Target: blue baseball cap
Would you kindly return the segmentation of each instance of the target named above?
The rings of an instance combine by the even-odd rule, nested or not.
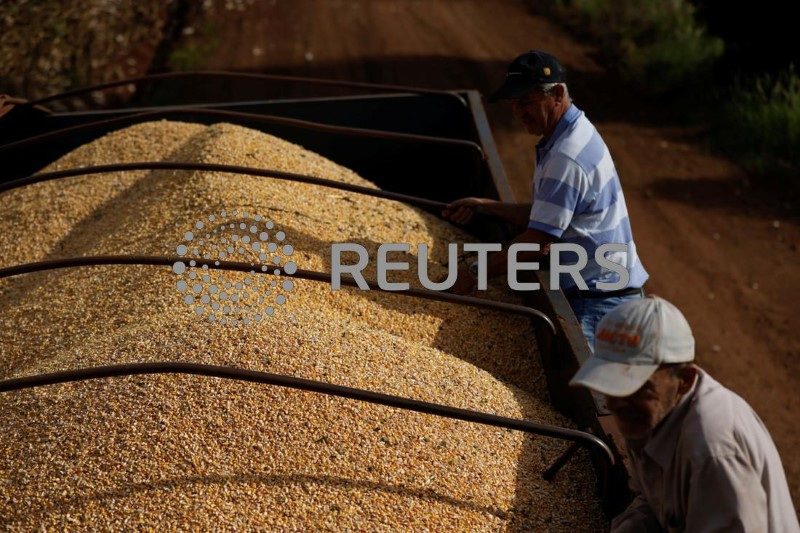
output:
[[[550,83],[566,83],[566,70],[554,56],[542,51],[532,50],[520,55],[511,62],[508,66],[505,83],[488,97],[488,102],[518,98],[526,94],[538,86]]]

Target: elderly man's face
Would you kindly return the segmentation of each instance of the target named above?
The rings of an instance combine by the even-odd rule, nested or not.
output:
[[[522,97],[510,100],[515,117],[522,122],[529,134],[541,136],[549,136],[561,116],[560,107],[563,96],[563,87],[555,86],[547,95],[539,89],[535,89]]]
[[[665,418],[676,405],[682,396],[690,390],[696,375],[696,369],[692,366],[680,370],[677,374],[673,369],[661,368],[655,372],[645,384],[632,395],[625,397],[618,397],[606,396],[606,406],[612,413],[621,433],[626,439],[635,440],[648,438],[661,421]]]

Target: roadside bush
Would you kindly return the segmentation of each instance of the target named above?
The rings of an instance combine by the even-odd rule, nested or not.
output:
[[[800,77],[793,66],[778,76],[762,76],[749,83],[739,81],[727,92],[722,112],[718,114],[717,125],[713,142],[717,147],[737,156],[748,170],[756,174],[782,178],[793,177],[795,182],[800,181],[795,174],[800,170]]]
[[[628,82],[641,87],[651,94],[665,93],[689,85],[704,83],[709,77],[712,63],[724,52],[724,44],[720,39],[707,35],[705,28],[695,20],[694,7],[686,0],[555,0],[555,14],[574,29],[587,33],[600,42],[606,56],[616,58],[618,70]]]
[[[204,21],[195,34],[194,27],[191,33],[184,32],[183,38],[177,42],[168,57],[168,65],[171,70],[176,71],[199,70],[203,69],[209,56],[213,54],[220,46],[221,42],[217,29],[212,21]]]
[[[721,68],[725,46],[721,39],[708,33],[689,0],[552,0],[547,9],[548,13],[574,31],[588,36],[599,45],[606,62],[630,84],[637,87],[646,95],[663,97],[670,93],[678,98],[661,99],[659,103],[681,106],[682,116],[714,126],[708,141],[711,147],[724,152],[757,177],[792,178],[786,185],[800,187],[800,76],[793,67],[778,74],[761,74],[759,78],[748,72],[739,72],[740,79],[730,84],[730,69]],[[731,43],[731,57],[750,57],[754,52],[748,49],[753,42],[733,32],[739,38]],[[730,27],[720,27],[729,33],[733,31]]]
[[[5,0],[0,11],[0,93],[32,99],[78,87],[120,79],[144,73],[148,68],[154,52],[163,37],[163,31],[168,15],[168,4],[162,0],[143,0],[136,2],[113,2],[102,0]],[[109,98],[124,99],[129,96],[129,87],[94,95],[102,103]]]

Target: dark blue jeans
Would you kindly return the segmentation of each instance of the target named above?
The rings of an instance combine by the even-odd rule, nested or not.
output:
[[[630,295],[607,298],[582,298],[575,296],[567,298],[576,316],[586,338],[590,348],[594,351],[595,330],[597,325],[606,313],[618,305],[629,300],[641,298],[641,294]]]

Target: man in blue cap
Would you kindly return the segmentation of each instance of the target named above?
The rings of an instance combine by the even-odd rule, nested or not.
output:
[[[594,327],[606,312],[622,302],[643,296],[641,287],[649,277],[638,258],[619,178],[609,152],[600,135],[581,110],[572,103],[566,83],[566,71],[554,56],[541,51],[531,51],[520,55],[510,64],[503,85],[489,97],[489,102],[510,101],[514,113],[530,134],[542,137],[536,147],[536,166],[533,180],[532,203],[510,203],[484,198],[462,198],[451,203],[443,210],[443,216],[459,224],[467,224],[476,212],[495,216],[524,229],[513,242],[540,244],[542,252],[519,253],[521,262],[541,259],[552,243],[568,243],[580,246],[586,253],[587,262],[577,277],[562,273],[559,287],[564,291],[591,347],[594,343]],[[620,282],[620,270],[610,270],[597,261],[595,254],[598,247],[609,243],[625,245],[625,251],[609,251],[603,257],[627,270],[628,280],[621,289],[604,290],[603,286]],[[477,269],[460,268],[457,280],[451,291],[462,294],[472,292],[477,282]],[[489,257],[488,276],[504,275],[507,268],[507,248]],[[559,255],[560,265],[578,263],[578,254],[567,252]]]

